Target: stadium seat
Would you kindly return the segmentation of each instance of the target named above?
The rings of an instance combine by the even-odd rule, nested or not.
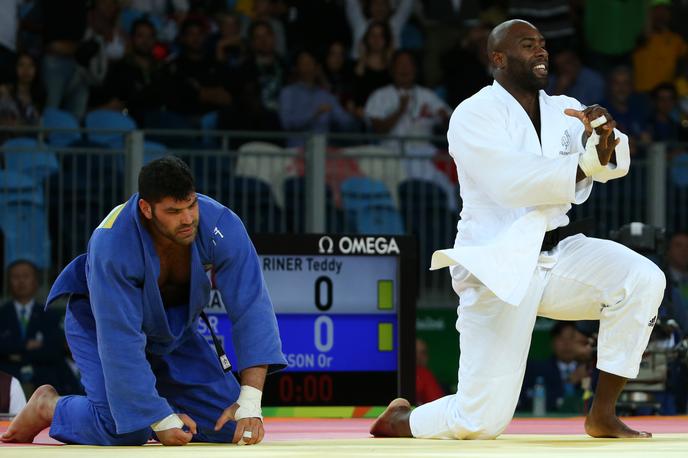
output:
[[[399,183],[407,178],[407,173],[404,167],[403,162],[399,160],[398,154],[392,149],[377,145],[362,145],[343,148],[341,154],[355,158],[362,174],[372,179],[382,181],[388,189],[393,201],[396,206],[398,206],[398,198],[397,191]]]
[[[44,205],[43,194],[38,183],[30,176],[20,172],[12,170],[4,170],[0,169],[0,205],[4,205],[12,202],[25,201],[31,202],[40,205]]]
[[[122,132],[89,132],[87,140],[118,149],[124,147],[125,137],[126,133],[136,129],[136,124],[134,120],[120,112],[109,110],[96,110],[87,114],[85,120],[85,126],[87,129],[121,131]]]
[[[681,188],[688,188],[688,153],[680,153],[673,158],[670,163],[670,172],[671,180],[676,187]]]
[[[258,178],[264,182],[272,185],[274,198],[279,206],[284,206],[283,183],[285,179],[296,174],[294,167],[294,161],[298,151],[291,149],[285,149],[272,143],[255,141],[245,143],[238,148],[238,153],[236,164],[236,175],[255,177]]]
[[[22,259],[29,260],[42,269],[49,267],[51,242],[48,233],[48,226],[44,208],[43,194],[38,183],[29,176],[14,171],[0,170],[0,228],[4,236],[4,259],[3,264],[5,268],[12,262]]]
[[[37,140],[32,138],[19,137],[7,140],[3,145],[2,149],[5,160],[5,169],[20,172],[29,175],[39,182],[58,170],[58,163],[55,154],[44,149]]]
[[[389,191],[383,182],[365,177],[353,177],[344,181],[341,186],[341,192],[346,221],[346,229],[357,233],[374,234],[403,234],[404,230],[400,215],[395,206]]]
[[[401,214],[408,233],[415,235],[419,242],[419,257],[421,264],[421,272],[425,272],[429,275],[426,264],[435,250],[453,246],[453,241],[457,219],[457,215],[449,209],[447,195],[443,188],[431,181],[416,179],[408,179],[399,185],[399,193]]]
[[[163,144],[157,142],[149,141],[144,141],[144,164],[147,164],[153,160],[161,158],[167,154],[167,147]]]
[[[49,132],[47,136],[49,145],[60,147],[65,147],[81,139],[81,133],[76,130],[80,127],[77,119],[69,112],[48,106],[43,113],[42,119],[43,127],[50,129],[74,129],[74,132]]]
[[[205,114],[200,119],[200,127],[204,134],[202,138],[202,143],[207,146],[217,146],[219,143],[219,137],[215,136],[208,135],[207,132],[208,131],[218,130],[219,114],[216,110]]]
[[[227,206],[240,216],[249,233],[282,232],[282,213],[274,198],[270,185],[262,180],[253,177],[237,176],[232,181]]]
[[[306,231],[306,188],[305,178],[301,177],[291,177],[284,180],[283,186],[285,221],[287,232],[302,233]],[[326,231],[329,233],[337,233],[343,231],[343,215],[341,211],[335,207],[332,189],[326,185],[325,211],[326,225]]]

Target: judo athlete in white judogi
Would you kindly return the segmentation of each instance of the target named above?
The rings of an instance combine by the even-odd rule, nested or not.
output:
[[[68,297],[65,325],[66,338],[81,375],[86,396],[59,396],[50,385],[40,386],[0,440],[8,442],[30,442],[44,428],[50,426],[50,436],[65,443],[103,445],[139,445],[156,436],[164,445],[182,445],[191,441],[254,444],[262,440],[261,394],[266,373],[286,367],[273,308],[263,278],[257,254],[238,216],[219,203],[194,191],[193,179],[187,166],[179,158],[167,157],[148,163],[139,174],[139,192],[113,210],[93,233],[86,254],[78,257],[63,270],[51,289],[48,305],[58,297]],[[232,336],[241,384],[198,331],[199,314],[208,303],[211,290],[211,271],[232,323]]]
[[[651,261],[615,242],[587,237],[581,234],[567,236],[562,228],[569,224],[567,213],[572,205],[586,201],[595,182],[603,183],[626,175],[630,162],[627,136],[616,130],[609,112],[598,106],[585,108],[574,99],[563,96],[550,97],[542,90],[547,84],[548,56],[541,33],[527,22],[515,20],[498,25],[489,36],[488,49],[496,81],[459,105],[452,116],[448,132],[449,150],[457,165],[463,205],[454,248],[434,253],[431,268],[450,267],[454,288],[460,299],[457,326],[460,336],[460,356],[457,393],[411,410],[407,400],[395,399],[371,428],[372,435],[451,439],[493,439],[502,433],[512,418],[523,380],[533,327],[537,316],[561,320],[600,320],[597,364],[600,374],[594,401],[585,423],[587,433],[595,437],[650,437],[649,433],[631,430],[615,416],[615,404],[627,378],[636,377],[666,285],[663,273]],[[542,242],[562,233],[563,238],[551,246]]]

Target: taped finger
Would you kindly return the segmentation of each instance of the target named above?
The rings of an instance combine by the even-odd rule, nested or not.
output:
[[[590,124],[592,128],[596,128],[606,123],[608,121],[607,120],[606,116],[602,115],[592,120]]]

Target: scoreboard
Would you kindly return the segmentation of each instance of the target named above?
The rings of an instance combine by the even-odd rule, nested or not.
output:
[[[402,396],[413,401],[415,382],[415,305],[417,294],[417,256],[414,238],[402,236],[284,235],[253,235],[252,239],[258,253],[267,287],[274,306],[288,368],[267,377],[263,397],[264,406],[385,405],[394,397]],[[230,360],[236,362],[230,340],[231,327],[218,292],[214,291],[206,311],[211,325],[223,341]],[[199,325],[203,334],[209,337],[207,326],[201,321]]]

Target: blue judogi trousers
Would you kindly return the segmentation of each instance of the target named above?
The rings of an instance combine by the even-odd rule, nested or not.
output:
[[[64,443],[94,445],[142,445],[154,436],[151,427],[123,434],[117,434],[107,397],[101,361],[98,353],[95,323],[87,297],[71,297],[65,317],[65,334],[74,359],[81,373],[81,379],[86,396],[63,396],[58,400],[50,430],[51,437]],[[181,343],[169,354],[162,356],[146,354],[157,381],[156,388],[160,396],[166,399],[175,412],[188,414],[196,423],[198,432],[192,440],[198,442],[228,443],[232,441],[236,423],[229,420],[219,432],[214,432],[214,425],[224,409],[232,405],[238,397],[240,387],[234,376],[223,372],[216,354],[197,331],[186,332]],[[126,382],[136,385],[137,381],[133,379]]]

